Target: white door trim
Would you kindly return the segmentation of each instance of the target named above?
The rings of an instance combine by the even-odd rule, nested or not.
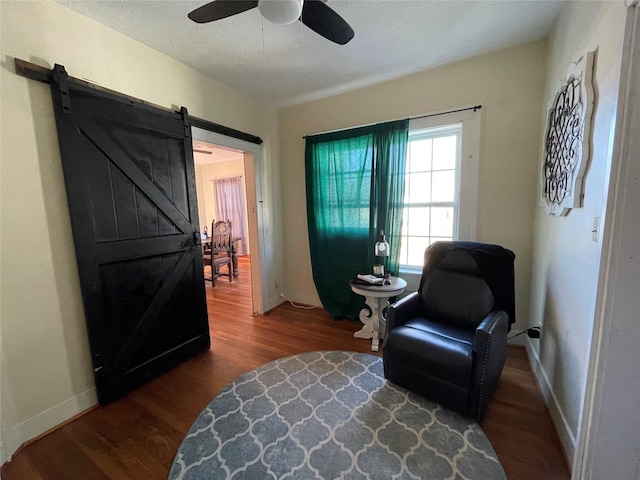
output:
[[[254,175],[255,201],[254,205],[247,204],[249,232],[257,232],[257,238],[250,238],[251,252],[252,293],[254,314],[263,314],[268,305],[267,292],[267,270],[265,249],[264,216],[263,207],[264,203],[263,198],[264,193],[263,178],[263,161],[261,145],[227,136],[198,127],[192,127],[192,135],[194,139],[238,150],[244,152],[244,162],[245,172],[252,171]],[[247,201],[250,202],[250,195],[247,193]],[[250,176],[247,174],[245,178],[249,180]],[[247,184],[247,190],[252,187]]]

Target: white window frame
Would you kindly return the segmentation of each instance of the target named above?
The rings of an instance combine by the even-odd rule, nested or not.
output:
[[[457,178],[457,190],[458,194],[457,203],[457,224],[454,224],[454,240],[467,240],[472,241],[476,239],[479,175],[480,149],[480,127],[481,111],[471,109],[451,113],[433,114],[410,120],[409,125],[409,134],[423,130],[441,128],[449,125],[460,124],[462,132],[460,143],[460,163]],[[402,277],[409,282],[408,290],[417,290],[417,285],[421,272],[421,268],[402,266],[400,270]],[[412,287],[415,282],[415,288]]]

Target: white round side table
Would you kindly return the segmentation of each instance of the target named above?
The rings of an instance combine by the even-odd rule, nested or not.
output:
[[[356,338],[372,339],[371,351],[378,351],[380,340],[385,338],[386,332],[386,320],[383,314],[384,309],[389,305],[388,299],[402,293],[407,284],[406,281],[398,277],[391,276],[386,280],[390,281],[388,285],[371,285],[356,283],[358,284],[350,283],[350,287],[354,293],[365,297],[365,304],[370,308],[363,308],[359,314],[359,318],[363,325],[362,329],[352,335]]]

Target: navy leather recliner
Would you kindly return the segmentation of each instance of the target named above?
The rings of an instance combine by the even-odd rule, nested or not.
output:
[[[393,304],[388,310],[388,335],[383,349],[384,374],[389,381],[426,397],[465,416],[481,421],[492,397],[505,361],[508,330],[515,319],[514,278],[514,253],[497,245],[455,241],[451,242],[436,242],[427,249],[419,290]]]

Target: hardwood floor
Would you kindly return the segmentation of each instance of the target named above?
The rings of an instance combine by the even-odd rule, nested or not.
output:
[[[240,257],[240,277],[230,284],[225,277],[220,277],[215,288],[206,282],[212,344],[210,350],[199,355],[116,402],[94,409],[22,448],[1,471],[2,480],[115,479],[134,480],[166,478],[175,453],[189,427],[200,412],[223,387],[241,374],[280,357],[313,350],[347,350],[370,353],[370,341],[352,338],[361,325],[355,322],[333,320],[322,309],[302,310],[283,303],[265,316],[252,317],[249,262]],[[507,361],[495,397],[481,425],[495,449],[510,480],[569,479],[557,435],[531,372],[524,349],[509,346]]]

